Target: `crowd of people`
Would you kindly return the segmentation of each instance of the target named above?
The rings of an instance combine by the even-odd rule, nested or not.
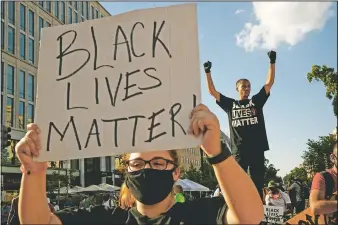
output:
[[[183,187],[174,184],[180,178],[180,159],[178,150],[163,150],[128,154],[126,164],[127,170],[124,184],[121,188],[118,202],[108,199],[100,204],[94,203],[92,195],[80,202],[78,207],[71,207],[60,210],[52,210],[46,196],[46,178],[47,164],[31,160],[33,156],[38,156],[41,150],[40,129],[36,124],[28,124],[27,133],[16,146],[16,153],[21,163],[22,179],[19,196],[16,200],[15,211],[22,224],[174,224],[260,224],[264,217],[264,211],[263,204],[283,207],[285,215],[302,212],[306,205],[306,198],[309,197],[309,204],[314,213],[333,213],[337,211],[337,200],[328,200],[328,196],[337,190],[337,144],[331,156],[331,160],[334,165],[332,169],[323,172],[316,175],[312,183],[311,191],[306,191],[306,187],[302,181],[296,178],[286,187],[273,181],[269,182],[268,186],[264,188],[264,154],[269,148],[263,113],[263,108],[270,95],[270,91],[274,83],[275,75],[276,52],[270,50],[268,54],[270,61],[267,80],[259,92],[250,99],[251,83],[246,79],[240,79],[236,84],[236,89],[239,93],[239,100],[227,97],[216,90],[211,77],[212,62],[203,63],[207,79],[210,94],[215,97],[217,104],[228,114],[231,137],[231,151],[220,146],[220,125],[217,117],[211,112],[207,106],[200,104],[193,109],[190,115],[190,124],[188,133],[196,137],[202,136],[202,148],[209,162],[212,166],[218,182],[218,187],[213,197],[198,198],[192,200],[185,197]],[[250,168],[250,177],[246,172]]]

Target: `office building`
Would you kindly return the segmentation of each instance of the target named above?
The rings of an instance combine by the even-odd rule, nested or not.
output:
[[[111,15],[101,6],[99,2],[81,1],[1,1],[1,92],[1,123],[12,128],[11,137],[12,135],[11,145],[7,148],[2,150],[2,183],[5,189],[18,189],[21,177],[17,159],[13,161],[13,154],[16,143],[23,137],[26,131],[26,125],[34,121],[34,113],[36,98],[38,57],[41,28],[65,24],[78,23],[88,20],[109,16]],[[62,168],[60,173],[65,173],[69,168],[74,171],[73,175],[77,177],[76,183],[85,186],[92,184],[98,184],[102,182],[113,183],[111,178],[102,177],[102,171],[111,172],[114,167],[114,157],[102,157],[100,158],[95,158],[76,160],[72,160],[58,164]],[[50,168],[47,174],[51,174],[54,170]]]

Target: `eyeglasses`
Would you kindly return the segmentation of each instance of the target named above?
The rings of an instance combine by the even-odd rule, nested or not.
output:
[[[144,169],[147,164],[149,164],[150,168],[158,170],[166,170],[168,166],[168,164],[170,164],[174,165],[174,167],[176,166],[174,162],[174,161],[162,158],[163,157],[156,157],[150,160],[136,159],[134,159],[126,161],[126,164],[131,171],[138,171]]]

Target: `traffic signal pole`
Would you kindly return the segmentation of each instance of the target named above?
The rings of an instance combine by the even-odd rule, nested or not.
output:
[[[7,147],[11,145],[11,136],[10,131],[11,133],[11,128],[6,126],[2,125],[1,130],[1,147],[2,149]]]

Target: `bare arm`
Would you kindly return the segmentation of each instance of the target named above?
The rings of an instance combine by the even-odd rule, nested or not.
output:
[[[266,84],[264,86],[265,90],[267,94],[269,93],[274,83],[275,77],[275,64],[270,64],[268,72],[267,81],[266,79]]]
[[[211,75],[211,73],[206,73],[207,78],[208,90],[211,95],[219,102],[220,100],[220,93],[216,90],[214,85],[213,82]]]
[[[52,217],[57,217],[51,213],[49,207],[47,203],[46,188],[46,172],[38,174],[33,173],[29,175],[23,173],[21,184],[19,200],[19,216],[21,224],[61,224],[61,222],[57,223],[56,220],[53,220]]]
[[[237,163],[233,157],[231,157],[226,160],[220,163],[213,166],[216,176],[221,188],[224,198],[228,205],[229,209],[226,214],[224,224],[258,224],[262,221],[264,214],[263,206],[262,201],[256,189],[254,184],[250,178],[244,171]]]
[[[325,192],[317,189],[313,189],[311,192],[310,197],[310,206],[311,210],[314,215],[326,214],[330,214],[338,211],[338,208],[337,204],[338,204],[337,200],[325,200]]]

